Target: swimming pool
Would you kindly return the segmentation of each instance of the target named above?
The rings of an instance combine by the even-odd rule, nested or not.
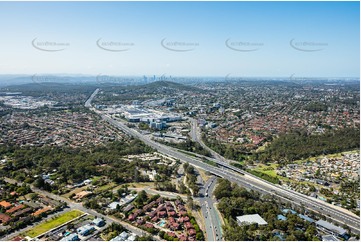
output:
[[[166,223],[166,222],[167,221],[163,220],[159,222],[159,226],[164,227]]]

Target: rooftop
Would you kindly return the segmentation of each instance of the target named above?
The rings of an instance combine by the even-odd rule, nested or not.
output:
[[[251,224],[255,223],[259,225],[267,225],[268,223],[258,214],[249,214],[251,215],[236,216],[238,224],[246,223],[247,224]]]
[[[348,232],[344,229],[340,227],[334,225],[326,221],[322,220],[318,220],[316,223],[316,225],[320,226],[328,230],[335,232],[340,235],[343,235],[347,233]]]
[[[323,236],[322,237],[322,241],[339,241],[339,239],[338,239],[333,235],[325,235]]]

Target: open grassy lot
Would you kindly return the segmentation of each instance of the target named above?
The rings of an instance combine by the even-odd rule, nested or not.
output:
[[[85,213],[78,210],[72,210],[50,220],[40,224],[25,232],[23,236],[28,236],[32,238],[36,237],[41,234],[46,232],[69,221],[80,216]]]
[[[128,185],[129,188],[139,188],[150,187],[154,187],[154,182],[141,182],[137,183],[128,183],[122,185],[127,185]],[[122,186],[121,184],[119,187],[116,188],[118,189]]]
[[[99,187],[94,190],[94,193],[97,194],[111,189],[117,186],[117,184],[113,182],[111,182],[107,184]]]
[[[278,165],[276,164],[264,165],[266,164],[258,164],[256,168],[253,170],[259,171],[257,172],[261,172],[273,177],[277,177],[277,172],[276,170]]]
[[[204,170],[200,169],[197,168],[198,172],[199,170],[200,175],[205,183],[206,182],[209,180],[210,176],[206,174],[206,172]]]

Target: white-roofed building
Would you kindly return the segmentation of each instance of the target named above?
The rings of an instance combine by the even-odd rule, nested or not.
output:
[[[322,241],[339,241],[339,239],[333,235],[326,235],[322,236]]]
[[[110,240],[111,241],[125,241],[129,236],[129,234],[125,231],[122,232],[122,233]]]
[[[258,214],[251,214],[249,215],[237,216],[236,219],[237,219],[237,223],[241,226],[247,224],[253,224],[255,223],[259,225],[267,225],[268,223]]]

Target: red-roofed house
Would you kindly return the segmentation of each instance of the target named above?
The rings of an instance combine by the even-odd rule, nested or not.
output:
[[[25,205],[21,204],[19,205],[14,207],[10,209],[6,210],[6,213],[11,214],[25,207],[23,206]]]
[[[193,225],[189,222],[185,222],[184,225],[187,230],[193,228]]]
[[[182,241],[187,241],[187,236],[184,234],[182,234],[179,236],[179,240]]]
[[[11,203],[8,202],[4,200],[0,202],[0,206],[6,209],[8,209],[12,206]]]
[[[11,196],[15,196],[18,195],[16,191],[14,191],[10,193]]]
[[[158,214],[159,217],[163,218],[167,216],[167,212],[165,211],[160,211]]]
[[[187,215],[187,211],[185,210],[180,210],[179,213],[181,216]]]
[[[144,226],[147,228],[154,228],[154,225],[150,223],[146,223]]]
[[[3,213],[0,213],[0,222],[2,223],[6,223],[11,221],[11,217]]]
[[[188,232],[189,235],[192,236],[196,235],[196,230],[194,229],[189,229]]]
[[[180,226],[178,223],[175,222],[170,224],[170,229],[173,230],[178,230]]]
[[[130,214],[128,217],[129,222],[130,221],[134,221],[137,216],[133,214]]]
[[[174,211],[169,211],[168,214],[168,216],[172,217],[176,216],[176,212]]]
[[[173,238],[177,238],[177,235],[173,232],[167,232],[167,235],[173,237]]]
[[[24,238],[20,236],[17,236],[13,238],[12,241],[22,241]]]

